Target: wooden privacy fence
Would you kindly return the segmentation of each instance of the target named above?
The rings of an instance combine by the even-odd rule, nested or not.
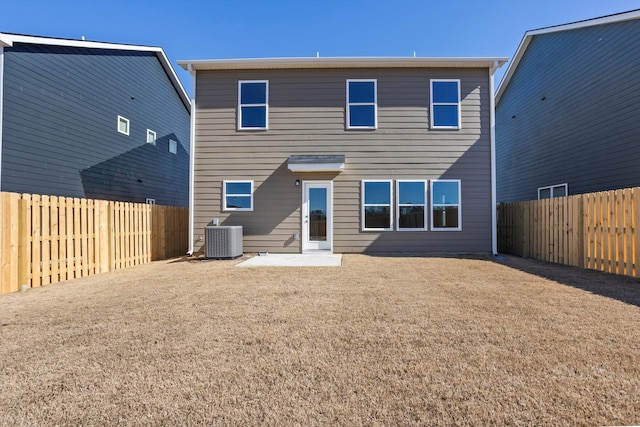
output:
[[[148,262],[182,255],[186,252],[188,243],[188,208],[84,199],[11,193],[0,193],[0,293],[15,292],[25,285],[29,288],[71,279],[120,269]]]
[[[618,274],[640,277],[640,236],[637,228],[640,224],[640,187],[625,189],[571,196],[560,198],[504,204],[498,205],[498,251],[540,260],[587,268]]]

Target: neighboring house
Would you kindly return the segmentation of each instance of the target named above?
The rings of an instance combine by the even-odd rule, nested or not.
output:
[[[594,192],[640,185],[640,10],[526,32],[496,93],[496,126],[497,192],[498,202],[509,202]]]
[[[492,178],[493,120],[493,73],[507,61],[503,58],[284,58],[177,61],[193,74],[195,101],[192,160],[191,251],[202,251],[205,226],[218,219],[220,225],[243,225],[245,252],[325,252],[359,253],[495,252],[495,203]]]
[[[190,107],[189,99],[161,48],[19,35],[0,33],[0,191],[151,203],[188,206]]]

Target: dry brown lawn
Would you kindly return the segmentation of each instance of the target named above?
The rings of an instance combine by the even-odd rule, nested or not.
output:
[[[341,268],[234,268],[235,261],[175,261],[161,262],[0,297],[0,425],[301,425],[612,425],[640,423],[640,286],[639,280],[512,258],[502,263],[481,259],[376,257],[347,255]]]

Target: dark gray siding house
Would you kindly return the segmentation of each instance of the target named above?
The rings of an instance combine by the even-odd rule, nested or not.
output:
[[[476,59],[386,58],[287,58],[273,59],[178,61],[195,79],[193,175],[193,202],[191,212],[191,252],[203,250],[205,225],[243,225],[245,252],[301,253],[326,252],[353,253],[408,253],[463,252],[492,253],[495,230],[492,167],[493,73],[507,59],[481,58]]]
[[[190,101],[161,48],[73,40],[57,39],[0,33],[0,140],[1,146],[0,187],[2,191],[135,202],[182,206],[188,206],[190,115]]]
[[[526,33],[497,91],[496,104],[497,202],[519,201],[640,186],[640,10],[590,20],[531,31]]]

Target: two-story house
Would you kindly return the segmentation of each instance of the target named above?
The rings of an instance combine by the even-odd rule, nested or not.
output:
[[[638,118],[640,91],[640,10],[628,12],[526,32],[498,88],[496,95],[496,124],[497,188],[498,202],[511,202],[547,198],[640,186],[640,122]]]
[[[185,206],[188,205],[190,116],[190,101],[161,47],[152,47],[0,33],[0,191]]]
[[[495,183],[493,156],[493,77],[495,70],[506,62],[506,58],[278,58],[266,59],[193,60],[177,62],[192,73],[194,84],[193,138],[191,188],[191,252],[199,252],[204,246],[204,227],[216,220],[221,225],[243,225],[244,247],[246,252],[303,253],[321,251],[347,253],[412,253],[459,252],[495,253]]]

